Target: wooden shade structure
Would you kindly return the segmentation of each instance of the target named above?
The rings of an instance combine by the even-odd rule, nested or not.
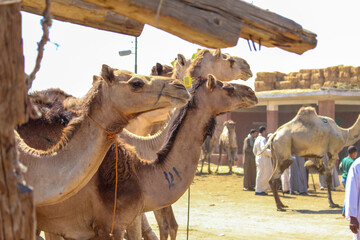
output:
[[[144,24],[148,24],[178,36],[188,41],[210,48],[223,48],[237,45],[239,37],[257,42],[263,46],[280,48],[287,51],[299,54],[316,47],[317,42],[316,35],[302,28],[302,26],[287,18],[239,0],[229,0],[223,1],[211,0],[94,0],[52,0],[52,15],[56,19],[114,32],[135,36],[140,36]],[[34,0],[23,0],[22,5],[22,10],[40,15],[44,7],[44,1]]]

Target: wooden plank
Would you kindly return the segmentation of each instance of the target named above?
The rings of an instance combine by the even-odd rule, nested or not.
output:
[[[4,5],[16,3],[20,3],[22,1],[20,0],[0,0],[0,5]]]
[[[35,238],[35,209],[32,203],[33,199],[30,191],[23,195],[17,188],[18,183],[21,179],[21,175],[17,158],[17,152],[15,144],[14,127],[26,121],[26,104],[27,100],[26,93],[26,86],[24,76],[24,64],[23,49],[21,31],[21,25],[20,2],[14,4],[0,5],[0,21],[1,25],[0,32],[0,84],[0,185],[0,239],[9,240],[27,239],[32,240]]]
[[[131,18],[143,23],[148,24],[161,29],[178,36],[184,39],[207,47],[218,48],[228,47],[236,45],[238,38],[252,39],[256,42],[261,42],[262,45],[270,47],[278,47],[287,51],[294,52],[300,54],[307,50],[314,48],[317,44],[316,35],[304,29],[298,24],[291,20],[271,12],[263,10],[252,5],[238,0],[229,0],[225,1],[211,0],[100,0],[83,0],[101,7]],[[157,17],[158,9],[160,13]]]
[[[215,48],[222,48],[236,45],[241,31],[241,22],[228,13],[221,11],[209,11],[205,8],[192,6],[185,2],[180,0],[161,0],[160,13],[157,19],[157,13],[159,6],[160,0],[83,0],[102,7],[131,18],[140,22],[159,28],[186,40],[206,47]],[[219,4],[224,1],[215,1],[209,0],[209,4]]]
[[[113,12],[80,0],[52,0],[51,13],[54,19],[91,27],[133,36],[140,36],[143,29],[144,24],[141,23]],[[45,1],[31,0],[22,0],[22,10],[28,12],[41,15],[45,6]]]

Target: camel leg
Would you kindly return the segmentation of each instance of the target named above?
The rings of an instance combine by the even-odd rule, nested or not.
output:
[[[327,188],[328,198],[329,206],[332,208],[336,208],[340,207],[339,205],[334,203],[332,199],[331,191],[332,185],[332,171],[326,174],[326,178]]]
[[[276,162],[278,160],[274,157],[276,156],[273,156],[274,164],[274,166],[276,166],[273,171],[272,175],[269,181],[270,186],[273,193],[274,198],[277,208],[278,211],[286,211],[282,208],[286,208],[287,206],[282,203],[279,197],[278,192],[278,188],[280,184],[281,183],[280,178],[284,170],[290,166],[292,162],[293,162],[291,158],[284,161],[282,163]]]
[[[45,238],[47,240],[64,240],[64,239],[63,237],[56,234],[44,232]]]
[[[202,164],[201,163],[200,176],[202,174],[204,162],[205,160],[205,158],[203,158],[202,160],[201,158],[201,162]]]
[[[127,240],[141,240],[141,216],[137,216],[133,221],[127,228],[126,230],[127,234]]]
[[[166,218],[166,212],[163,207],[162,209],[160,209],[153,211],[157,222],[159,227],[160,236],[160,240],[167,240],[169,235],[169,226],[168,222]]]
[[[142,236],[144,239],[145,240],[158,240],[158,238],[153,230],[150,225],[147,219],[145,214],[143,213],[141,216],[141,228]]]
[[[232,174],[232,162],[231,149],[228,149],[227,152],[227,157],[226,155],[227,161],[227,163],[229,167],[229,172],[227,173]]]
[[[221,159],[223,147],[221,143],[220,145],[219,148],[219,155],[217,168],[215,172],[218,173],[218,171]]]
[[[211,159],[211,154],[207,154],[208,169],[208,173],[211,174],[212,173],[211,170],[211,163],[210,165]]]
[[[170,239],[172,240],[176,240],[177,231],[178,229],[178,225],[173,212],[172,206],[171,205],[163,209],[165,209],[166,210],[167,214],[166,214],[169,225],[169,226],[170,232],[169,230],[170,235]]]

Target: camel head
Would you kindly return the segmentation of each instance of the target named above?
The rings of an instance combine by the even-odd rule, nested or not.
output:
[[[213,50],[207,49],[201,49],[197,54],[196,58],[192,62],[189,71],[194,71],[195,75],[204,77],[210,73],[222,81],[229,81],[238,79],[247,80],[252,77],[252,73],[249,65],[244,59],[224,53],[222,53],[220,49]]]
[[[193,83],[192,91],[194,95],[194,100],[196,105],[200,107],[206,108],[215,115],[218,115],[225,112],[231,111],[242,108],[248,108],[252,107],[256,105],[258,101],[254,91],[249,87],[241,84],[227,83],[222,82],[215,79],[213,75],[209,74],[207,80],[199,80]],[[197,95],[201,95],[201,97],[197,97]]]
[[[102,68],[101,77],[94,81],[102,85],[102,98],[107,100],[112,106],[109,110],[114,113],[121,112],[127,116],[132,115],[136,115],[150,111],[165,108],[170,106],[177,107],[186,104],[190,97],[188,92],[184,86],[180,81],[168,77],[152,76],[147,76],[137,75],[127,71],[121,71],[110,67],[104,64]]]
[[[235,131],[236,125],[236,123],[234,121],[230,120],[226,121],[225,121],[223,125],[228,128],[229,132]]]
[[[156,65],[152,67],[151,74],[153,76],[158,76],[171,77],[172,75],[173,67],[167,65],[163,65],[159,63],[156,63]]]

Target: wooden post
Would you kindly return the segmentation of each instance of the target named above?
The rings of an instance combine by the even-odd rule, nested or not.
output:
[[[26,88],[24,76],[24,62],[21,29],[20,1],[8,0],[0,0],[0,61],[0,239],[8,240],[28,239],[30,240],[35,239],[35,215],[32,190],[21,184],[21,173],[18,162],[13,129],[17,125],[26,121]]]

